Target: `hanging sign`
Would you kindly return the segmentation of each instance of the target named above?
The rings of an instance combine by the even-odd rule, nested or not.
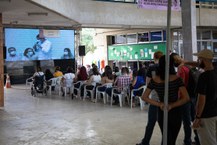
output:
[[[139,8],[148,9],[152,9],[163,10],[167,10],[168,0],[138,0],[138,6]],[[180,0],[172,0],[172,10],[176,11],[180,11],[181,9],[180,4]]]

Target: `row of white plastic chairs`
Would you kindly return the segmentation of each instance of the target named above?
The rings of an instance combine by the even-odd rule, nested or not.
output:
[[[140,105],[140,109],[143,110],[145,103],[141,98],[146,88],[146,86],[144,85],[137,89],[132,89],[131,92],[129,86],[122,88],[120,93],[116,93],[119,92],[116,90],[120,90],[119,88],[112,86],[112,83],[106,83],[102,85],[95,86],[91,89],[88,89],[86,84],[84,87],[84,95],[82,99],[81,92],[81,86],[86,82],[84,81],[79,81],[75,83],[72,83],[72,85],[67,87],[63,85],[61,81],[62,77],[56,77],[58,78],[53,78],[48,81],[50,82],[48,86],[50,96],[52,93],[52,87],[56,87],[54,88],[57,89],[59,93],[60,96],[61,94],[61,86],[63,89],[65,97],[67,93],[67,89],[71,90],[70,91],[70,94],[72,94],[77,98],[85,100],[87,97],[87,93],[89,92],[91,100],[97,103],[97,102],[101,97],[99,96],[102,96],[103,102],[105,104],[109,102],[110,102],[111,106],[113,105],[113,96],[118,96],[119,102],[120,107],[122,107],[124,103],[125,105],[125,101],[126,99],[129,105],[130,103],[130,107],[133,108],[133,98],[134,96],[134,100],[138,100]],[[101,89],[102,87],[109,88],[113,87],[112,88],[111,96],[110,96],[103,90],[102,92]],[[32,80],[32,78],[30,78],[26,80],[26,85],[32,85],[32,82],[29,80]],[[135,95],[136,90],[137,91],[141,91],[141,95]],[[94,98],[94,94],[96,94],[95,100]],[[78,93],[74,94],[75,90]],[[75,87],[75,86],[79,86],[80,87]]]

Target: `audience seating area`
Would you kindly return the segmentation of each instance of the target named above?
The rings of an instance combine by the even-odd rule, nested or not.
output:
[[[74,98],[79,99],[84,101],[89,100],[92,102],[98,103],[103,102],[101,103],[113,105],[113,98],[114,96],[118,96],[119,104],[118,104],[120,107],[125,106],[129,106],[132,110],[133,106],[133,99],[135,102],[139,101],[140,106],[141,110],[143,110],[145,103],[142,99],[141,100],[142,95],[134,95],[135,90],[136,91],[142,91],[143,94],[147,86],[143,86],[137,89],[130,90],[130,86],[127,86],[123,88],[119,88],[112,86],[112,83],[107,83],[102,85],[98,84],[97,86],[89,87],[83,84],[86,82],[84,81],[79,81],[71,84],[71,86],[66,87],[62,81],[62,77],[56,77],[58,78],[53,78],[48,81],[47,82],[47,88],[48,94],[46,95],[51,96],[56,94],[60,96],[62,92],[64,94],[63,97],[72,96],[72,98]],[[32,86],[33,82],[31,77],[26,80],[26,86]],[[112,92],[110,97],[106,92],[107,87],[108,88],[112,88]],[[84,96],[81,96],[81,86],[84,85],[84,91]]]

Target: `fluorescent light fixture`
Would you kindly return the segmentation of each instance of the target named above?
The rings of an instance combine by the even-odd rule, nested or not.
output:
[[[48,13],[46,12],[30,12],[29,11],[28,16],[48,16]]]
[[[18,24],[18,21],[11,21],[10,24]]]
[[[0,2],[11,2],[11,0],[0,0]]]

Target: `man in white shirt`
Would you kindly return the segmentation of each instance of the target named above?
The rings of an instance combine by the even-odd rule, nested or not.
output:
[[[37,35],[37,37],[36,37],[38,41],[36,43],[34,47],[38,57],[38,60],[43,60],[50,59],[52,58],[51,53],[52,47],[52,43],[43,36]]]

